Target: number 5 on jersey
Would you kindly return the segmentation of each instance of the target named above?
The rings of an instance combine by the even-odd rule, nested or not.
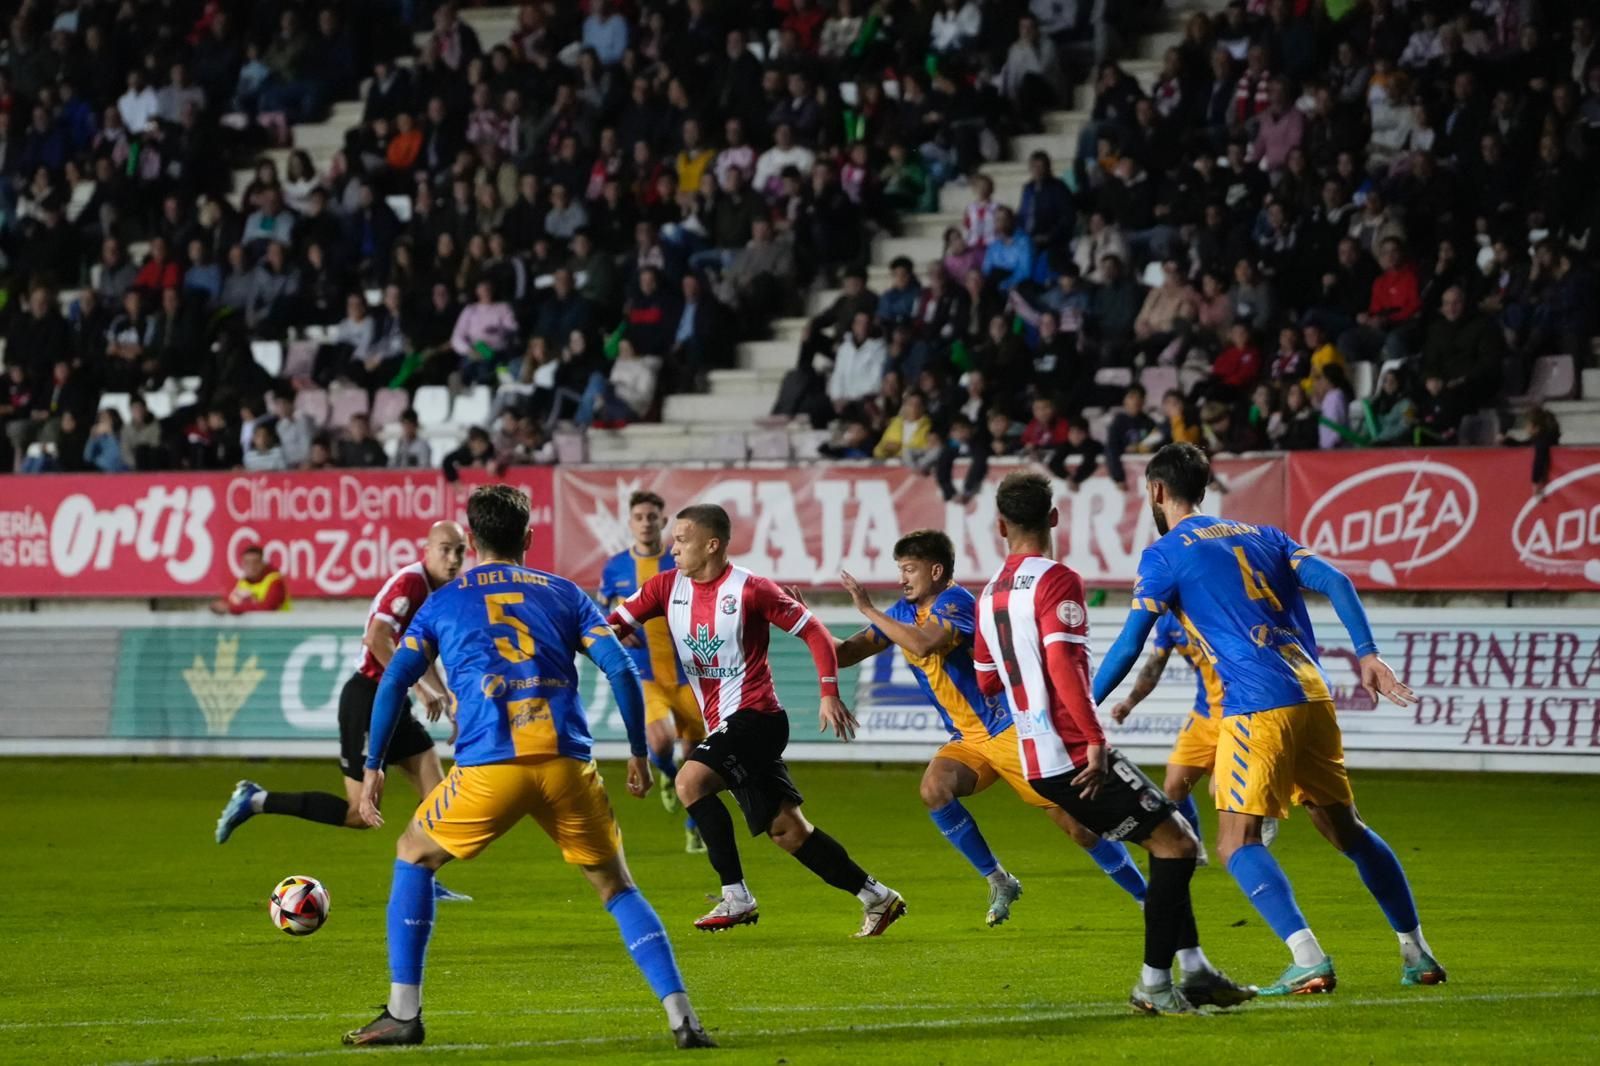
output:
[[[488,616],[489,625],[507,625],[515,632],[515,647],[510,638],[500,636],[495,638],[494,644],[501,657],[513,664],[525,663],[533,658],[535,653],[535,641],[525,622],[506,612],[506,607],[524,602],[524,593],[499,593],[486,596],[484,600]]]

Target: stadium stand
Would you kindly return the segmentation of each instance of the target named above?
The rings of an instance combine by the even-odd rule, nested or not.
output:
[[[403,389],[434,457],[463,451],[468,429],[495,429],[491,462],[889,458],[935,465],[941,450],[1057,451],[1079,419],[1111,457],[1176,437],[1219,451],[1494,440],[1531,406],[1559,421],[1563,441],[1600,441],[1600,371],[1595,368],[1596,159],[1600,146],[1600,62],[1582,6],[1561,0],[1327,4],[1295,0],[1100,5],[963,0],[854,7],[779,1],[755,8],[694,2],[475,7],[400,2],[122,4],[64,1],[23,5],[4,51],[3,221],[7,461],[28,470],[236,464],[279,391],[312,435],[341,436],[356,413],[399,455]],[[87,453],[99,409],[116,437],[146,441],[145,415],[161,422],[160,442]]]

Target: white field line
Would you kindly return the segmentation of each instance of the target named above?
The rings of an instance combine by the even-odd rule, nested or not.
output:
[[[713,1034],[725,1040],[801,1036],[830,1033],[865,1033],[950,1028],[982,1024],[1031,1022],[1126,1016],[1127,1010],[1106,1005],[1083,1005],[1065,1008],[1043,1009],[1011,1006],[991,1009],[1012,1012],[1003,1017],[989,1014],[871,1023],[843,1023],[815,1026],[751,1029],[713,1029]],[[1258,1002],[1245,1010],[1295,1010],[1440,1006],[1464,1003],[1487,1003],[1600,997],[1600,988],[1565,991],[1432,995],[1418,989],[1417,994],[1356,999],[1333,996],[1296,997]],[[557,1039],[431,1044],[395,1050],[416,1056],[432,1053],[570,1048],[640,1042],[638,1034]],[[281,1051],[243,1056],[251,1061],[297,1061],[348,1055],[348,1050],[331,1047],[307,1051]],[[176,1066],[227,1061],[218,1055],[120,1061],[111,1066]],[[831,1007],[775,1007],[737,1008],[747,1012],[812,1011],[840,1009]],[[507,1016],[505,1011],[440,1011],[430,1016],[456,1015]],[[876,1010],[909,1009],[934,1009],[940,1005],[924,1005],[864,1008]],[[593,1013],[585,1008],[565,1011],[524,1012],[528,1014]]]

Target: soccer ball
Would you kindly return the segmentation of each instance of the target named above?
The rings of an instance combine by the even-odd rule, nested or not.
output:
[[[269,904],[271,920],[277,928],[292,936],[305,936],[317,931],[327,919],[330,903],[327,889],[316,879],[300,875],[292,875],[279,883],[271,893]]]

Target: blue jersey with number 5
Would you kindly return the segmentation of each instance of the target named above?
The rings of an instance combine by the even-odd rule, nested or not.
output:
[[[575,655],[611,632],[591,599],[572,582],[557,576],[509,564],[491,564],[473,568],[429,596],[408,627],[401,643],[416,650],[435,649],[457,703],[456,764],[469,766],[508,761],[519,757],[561,755],[584,760],[591,759],[592,737],[579,693]]]
[[[1191,651],[1213,667],[1221,684],[1216,703],[1226,717],[1332,698],[1316,657],[1317,645],[1295,570],[1313,554],[1276,528],[1203,515],[1188,516],[1143,552],[1133,593],[1133,611],[1171,612],[1194,647]]]

